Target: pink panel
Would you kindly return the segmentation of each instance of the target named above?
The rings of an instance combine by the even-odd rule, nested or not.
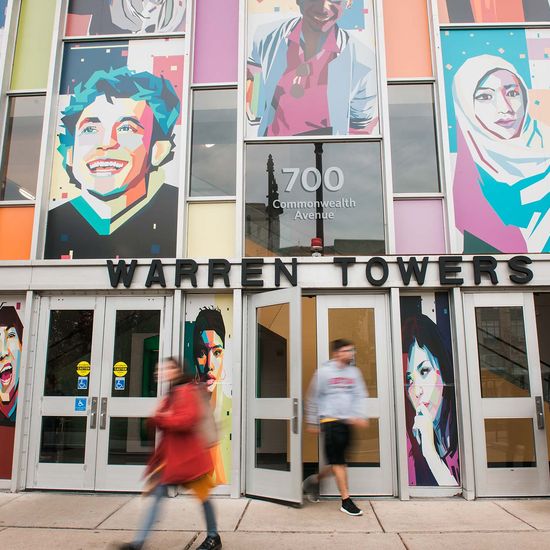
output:
[[[396,237],[396,255],[409,254],[413,255],[426,254],[445,254],[443,204],[441,200],[433,200],[418,199],[414,200],[394,200],[395,231]]]
[[[201,0],[196,3],[195,36],[193,79],[194,83],[236,82],[238,77],[238,62],[239,0]]]

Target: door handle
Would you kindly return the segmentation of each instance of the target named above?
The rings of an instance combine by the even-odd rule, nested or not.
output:
[[[293,402],[293,416],[291,421],[292,425],[292,431],[295,435],[299,433],[298,426],[298,399],[294,397]]]
[[[535,398],[536,410],[537,424],[537,428],[543,430],[545,426],[544,418],[543,405],[543,400],[541,396],[536,396]]]
[[[91,400],[90,422],[90,429],[96,429],[97,425],[97,410],[98,398],[96,397],[92,397]]]
[[[107,419],[107,404],[108,398],[104,397],[102,399],[101,397],[100,416],[100,429],[102,430],[106,429]]]

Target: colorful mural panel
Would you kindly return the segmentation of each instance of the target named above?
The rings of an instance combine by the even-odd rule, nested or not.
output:
[[[447,30],[442,32],[442,41],[451,160],[453,169],[453,188],[456,226],[463,238],[464,253],[533,253],[550,251],[550,54],[550,29],[478,29],[474,30]]]
[[[9,297],[0,297],[0,444],[1,448],[0,457],[0,479],[10,479],[12,468],[16,418],[23,338],[23,313],[22,300]]]
[[[419,296],[402,296],[400,302],[401,310],[403,367],[405,383],[405,399],[409,482],[410,486],[460,486],[460,474],[455,391],[451,344],[448,295],[444,293],[430,293]]]
[[[198,383],[204,383],[210,395],[210,401],[214,415],[220,429],[220,443],[211,449],[214,467],[215,482],[220,485],[230,484],[231,476],[232,380],[232,296],[197,295],[188,297],[186,303],[184,343],[184,357],[186,367]]]
[[[546,0],[438,0],[439,18],[441,23],[506,23],[550,21],[550,2]]]
[[[65,47],[58,108],[58,141],[53,170],[45,251],[45,259],[175,256],[178,191],[178,158],[181,153],[180,137],[184,39],[168,39],[160,42],[152,40],[68,43]]]
[[[166,33],[183,32],[185,27],[186,0],[69,0],[66,28],[66,36],[73,36]]]
[[[378,133],[378,99],[373,10],[371,0],[342,0],[323,2],[316,0],[281,1],[277,0],[248,0],[248,30],[246,90],[247,136],[337,135]]]

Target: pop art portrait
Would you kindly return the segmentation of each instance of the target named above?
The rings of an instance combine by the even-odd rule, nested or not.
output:
[[[142,34],[184,32],[185,23],[186,0],[69,0],[66,31],[66,36],[81,36],[127,34]]]
[[[371,0],[287,0],[283,2],[271,0],[248,0],[248,8],[246,90],[247,137],[311,135],[323,135],[378,134],[378,93],[373,10]]]
[[[546,53],[550,47],[550,31],[539,29],[482,29],[443,31],[442,40],[450,144],[453,169],[453,190],[456,226],[463,240],[463,253],[537,253],[550,251],[550,59]]]
[[[460,477],[455,389],[450,334],[448,297],[446,293],[437,293],[429,295],[401,297],[401,308],[403,367],[405,383],[405,401],[409,481],[410,486],[460,486]]]
[[[19,385],[21,366],[21,359],[23,348],[23,324],[21,319],[23,315],[22,302],[7,298],[0,300],[0,479],[10,479],[12,466]]]
[[[61,94],[59,102],[58,143],[53,172],[44,257],[58,259],[173,256],[175,252],[178,193],[177,157],[180,153],[179,135],[183,68],[183,40],[164,40],[161,51],[153,50],[148,41],[107,43],[72,43],[66,45],[61,83]]]
[[[231,296],[212,296],[189,297],[186,304],[186,314],[184,344],[184,356],[191,375],[195,378],[196,383],[203,384],[210,397],[210,405],[220,429],[220,442],[211,449],[216,484],[229,484],[231,475],[231,425],[232,401],[231,368],[232,300]]]

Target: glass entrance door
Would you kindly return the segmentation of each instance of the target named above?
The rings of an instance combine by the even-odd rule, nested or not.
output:
[[[301,392],[301,296],[299,287],[258,294],[249,298],[248,313],[248,347],[246,381],[247,391],[246,424],[246,494],[256,496],[302,504],[302,465],[301,442],[302,413]]]
[[[158,390],[154,375],[155,363],[163,354],[162,349],[171,312],[169,300],[163,297],[144,298],[132,297],[117,298],[91,297],[81,298],[66,297],[62,298],[44,298],[41,305],[31,428],[30,463],[35,466],[29,476],[29,486],[37,488],[138,491],[147,459],[154,446],[155,434],[147,430],[146,419],[154,408]]]
[[[356,366],[361,370],[367,386],[369,396],[364,405],[369,417],[369,427],[360,429],[354,428],[354,440],[348,459],[348,474],[350,495],[393,495],[392,456],[390,410],[390,360],[391,354],[387,326],[386,301],[384,295],[360,296],[317,296],[317,354],[319,366],[330,358],[330,342],[342,338],[353,341],[356,349]],[[322,494],[329,496],[340,494],[332,477],[322,487]],[[322,451],[320,452],[319,464],[322,468],[326,462]],[[319,447],[321,451],[323,447],[321,440]]]
[[[492,294],[468,294],[464,296],[466,337],[467,345],[477,495],[482,496],[525,496],[548,495],[550,491],[550,478],[548,464],[543,396],[535,320],[535,311],[532,294]]]

